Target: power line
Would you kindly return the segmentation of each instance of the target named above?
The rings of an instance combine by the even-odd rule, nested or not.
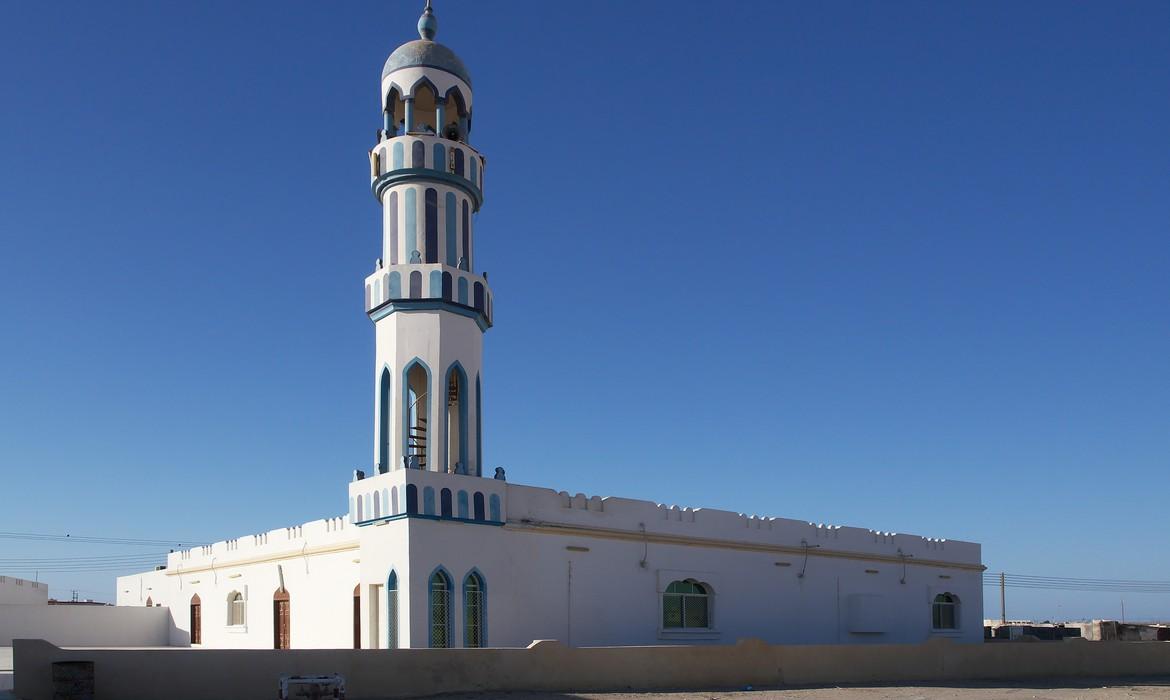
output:
[[[1078,591],[1085,592],[1159,593],[1170,594],[1170,581],[1046,576],[1026,574],[1001,574],[993,574],[983,573],[983,586],[994,587],[1003,586],[1009,588],[1040,590]]]
[[[207,543],[200,540],[179,538],[169,540],[109,537],[65,534],[61,535],[42,533],[8,532],[0,530],[0,539],[71,542],[94,544],[105,544],[139,546],[154,546],[181,547]]]

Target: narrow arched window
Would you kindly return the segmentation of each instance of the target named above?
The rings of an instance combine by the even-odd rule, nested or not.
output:
[[[489,519],[494,522],[499,522],[502,520],[501,515],[501,502],[498,494],[491,494],[489,501]]]
[[[400,141],[393,144],[392,151],[392,167],[396,170],[404,167],[404,150],[403,143]]]
[[[438,248],[438,213],[437,190],[433,188],[427,188],[424,193],[425,253],[424,259],[426,263],[439,263]]]
[[[662,596],[663,629],[710,629],[710,591],[706,586],[691,579],[671,582]]]
[[[149,595],[146,601],[145,607],[153,607],[153,603],[152,599]]]
[[[391,191],[389,195],[387,209],[389,236],[389,249],[387,258],[390,265],[395,265],[399,263],[399,218],[398,195],[397,191]]]
[[[406,487],[406,514],[418,514],[418,505],[417,486],[413,484],[408,484]]]
[[[458,280],[457,285],[457,302],[467,307],[469,302],[468,295],[468,282],[467,278],[461,276]]]
[[[457,517],[464,520],[469,519],[469,503],[468,494],[465,490],[460,490],[457,495]]]
[[[402,299],[401,286],[401,275],[397,270],[389,274],[388,290],[387,295],[389,299]]]
[[[443,488],[440,493],[440,516],[446,518],[451,518],[453,514],[452,491],[447,488]]]
[[[397,486],[391,487],[391,515],[399,515],[401,507],[399,500],[399,492]]]
[[[242,626],[246,624],[246,612],[245,601],[242,594],[238,591],[233,591],[229,593],[227,600],[228,608],[228,616],[227,624],[230,626]]]
[[[435,495],[433,487],[429,486],[425,486],[423,490],[423,515],[435,515]]]
[[[932,605],[932,628],[936,630],[953,630],[958,628],[958,611],[959,599],[956,595],[949,593],[944,593],[935,596]]]
[[[422,297],[422,276],[421,271],[415,270],[410,273],[409,280],[409,296],[413,299],[417,299]]]
[[[412,144],[411,168],[425,168],[425,144],[420,140],[415,140]]]
[[[429,274],[429,289],[428,298],[440,298],[442,294],[441,288],[442,286],[442,273],[438,270],[432,270]]]
[[[484,285],[478,281],[474,283],[473,289],[474,303],[473,305],[475,309],[482,312],[485,310],[484,303]]]
[[[442,276],[442,299],[445,301],[452,301],[453,289],[453,278],[450,272],[443,271]]]
[[[478,187],[478,165],[477,160],[474,156],[469,159],[469,178],[472,182],[472,183]]]
[[[405,247],[403,260],[407,263],[416,263],[421,261],[414,258],[418,251],[417,228],[417,188],[406,188],[404,209],[405,237]]]
[[[463,583],[464,648],[478,648],[486,646],[485,610],[486,606],[486,591],[483,579],[478,573],[473,571],[467,575]]]
[[[432,148],[432,170],[446,171],[446,154],[445,147],[440,143],[435,143]]]
[[[445,443],[447,448],[448,462],[445,469],[449,473],[467,473],[467,421],[468,405],[466,376],[457,363],[448,370],[446,384]]]
[[[387,647],[391,649],[398,648],[398,578],[396,572],[391,571],[388,580],[386,589],[387,595]]]
[[[473,508],[474,520],[479,521],[485,520],[485,504],[484,497],[482,492],[475,492],[473,499]]]
[[[448,648],[450,644],[451,594],[451,580],[442,570],[437,570],[430,578],[428,589],[429,607],[429,647],[434,648]]]

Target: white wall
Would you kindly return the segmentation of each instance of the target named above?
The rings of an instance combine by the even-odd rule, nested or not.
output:
[[[48,597],[48,587],[46,583],[36,582],[9,576],[0,576],[0,605],[43,605],[47,603]]]
[[[0,646],[11,646],[13,639],[42,639],[58,645],[73,646],[166,646],[170,639],[170,617],[166,610],[158,608],[131,608],[95,605],[0,605]]]

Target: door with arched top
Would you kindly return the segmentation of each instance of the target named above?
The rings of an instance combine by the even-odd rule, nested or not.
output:
[[[290,605],[290,597],[287,590],[278,590],[274,596],[273,608],[274,630],[274,649],[291,649]]]
[[[201,644],[201,601],[199,596],[196,594],[192,596],[190,604],[190,642],[192,645]]]
[[[353,600],[352,604],[353,616],[353,649],[361,649],[361,612],[360,583],[353,589]]]

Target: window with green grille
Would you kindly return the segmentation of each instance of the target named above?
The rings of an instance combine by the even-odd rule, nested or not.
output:
[[[673,581],[664,592],[662,601],[663,629],[707,629],[711,628],[710,605],[710,592],[704,585],[693,580]]]
[[[398,583],[396,573],[392,572],[388,580],[387,593],[387,620],[388,630],[387,647],[393,649],[398,648]]]
[[[429,585],[430,611],[430,648],[448,648],[450,644],[449,630],[450,626],[450,608],[451,588],[449,578],[441,571],[436,571],[431,577]]]
[[[478,648],[486,645],[484,622],[485,604],[485,588],[483,580],[478,574],[473,572],[467,576],[464,582],[464,646],[468,648]]]

